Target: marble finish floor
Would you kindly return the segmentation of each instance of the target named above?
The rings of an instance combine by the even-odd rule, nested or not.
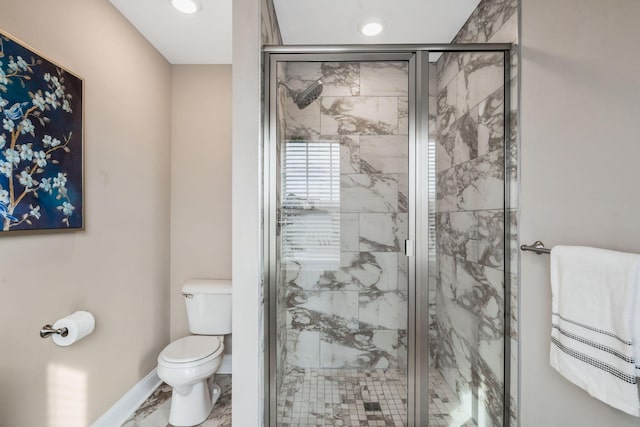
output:
[[[407,384],[405,371],[397,369],[364,370],[344,369],[291,369],[284,378],[281,391],[278,396],[278,427],[337,426],[406,426],[406,396]],[[454,392],[450,388],[438,371],[434,369],[430,371],[429,414],[429,427],[475,427],[475,423],[467,419]],[[364,402],[378,402],[381,410],[367,411],[364,406]]]
[[[406,394],[407,384],[405,371],[397,369],[363,370],[347,369],[292,369],[285,376],[278,399],[278,427],[337,426],[406,426]],[[475,427],[476,423],[468,420],[455,394],[450,388],[438,371],[430,370],[429,385],[429,427]],[[168,421],[171,393],[171,388],[163,383],[121,427],[171,427]],[[216,375],[215,380],[222,389],[222,394],[209,417],[200,427],[231,427],[231,375]],[[378,402],[381,410],[365,411],[364,402]]]
[[[171,396],[171,389],[167,384],[163,383],[136,411],[121,427],[172,427],[168,424]],[[232,396],[231,379],[231,375],[221,375],[215,375],[215,382],[221,387],[222,393],[207,420],[199,425],[202,427],[229,427],[232,425],[231,420]]]

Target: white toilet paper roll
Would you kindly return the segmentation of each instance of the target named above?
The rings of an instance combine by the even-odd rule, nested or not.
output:
[[[61,346],[68,346],[83,338],[93,332],[95,325],[95,320],[92,314],[86,311],[76,311],[76,312],[56,321],[53,325],[54,330],[55,329],[67,328],[68,332],[67,336],[63,336],[59,334],[52,335],[52,338],[55,344]]]

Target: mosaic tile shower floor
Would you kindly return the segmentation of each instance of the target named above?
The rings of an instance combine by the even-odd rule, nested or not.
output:
[[[336,426],[406,426],[406,396],[407,384],[405,371],[392,369],[382,370],[310,369],[292,369],[285,376],[278,399],[278,427]],[[475,423],[465,420],[455,396],[440,374],[435,370],[430,373],[429,427],[473,427]],[[365,402],[378,402],[381,410],[367,411],[364,406]]]
[[[404,371],[391,369],[383,370],[318,369],[292,369],[285,376],[278,399],[278,427],[327,426],[405,426],[406,410],[406,375]],[[381,411],[365,411],[364,402],[379,402]]]

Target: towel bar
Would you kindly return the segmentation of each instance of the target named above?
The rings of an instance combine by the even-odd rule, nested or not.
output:
[[[543,242],[539,241],[535,241],[532,245],[521,245],[520,248],[523,251],[530,251],[534,252],[539,255],[542,254],[549,254],[551,253],[551,249],[546,248]]]

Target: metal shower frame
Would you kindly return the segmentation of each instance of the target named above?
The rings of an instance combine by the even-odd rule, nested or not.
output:
[[[277,359],[276,298],[276,193],[277,98],[271,95],[277,91],[277,62],[312,62],[329,61],[352,62],[379,61],[407,61],[409,66],[409,208],[408,239],[415,242],[415,255],[408,258],[409,291],[408,298],[407,361],[407,426],[427,426],[428,414],[428,303],[429,278],[428,263],[428,222],[426,215],[418,216],[417,212],[428,212],[428,197],[422,197],[423,191],[428,184],[428,166],[419,161],[426,152],[429,133],[429,107],[428,66],[430,53],[458,52],[463,53],[502,52],[504,57],[504,149],[504,219],[504,354],[503,427],[510,427],[511,367],[511,278],[510,263],[511,221],[509,149],[511,145],[510,113],[511,109],[511,44],[501,43],[480,44],[437,44],[270,46],[263,47],[263,84],[263,142],[262,146],[263,170],[263,261],[265,350],[264,354],[265,366],[265,425],[275,427],[277,419],[276,363]],[[416,284],[427,284],[419,289]]]

